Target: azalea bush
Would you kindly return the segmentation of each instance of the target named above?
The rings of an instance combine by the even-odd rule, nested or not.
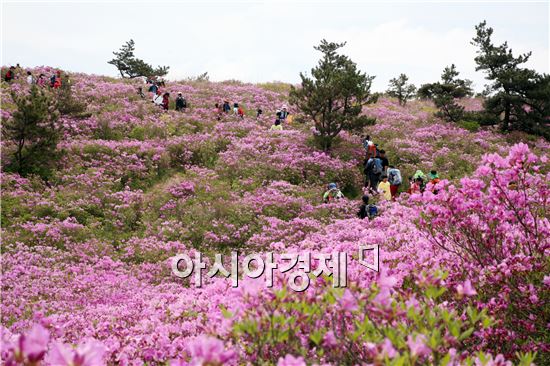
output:
[[[321,287],[315,295],[295,295],[286,288],[276,291],[259,306],[250,308],[234,325],[234,342],[243,343],[243,348],[250,358],[260,363],[274,363],[286,354],[299,355],[309,360],[335,364],[359,364],[373,361],[380,364],[411,364],[428,362],[436,364],[445,364],[465,361],[468,354],[467,350],[474,350],[477,342],[471,335],[477,330],[488,328],[492,322],[484,310],[480,312],[472,306],[464,306],[454,309],[441,300],[447,289],[442,285],[446,276],[443,272],[435,275],[416,279],[415,291],[406,290],[396,287],[396,277],[382,275],[377,284],[366,291],[361,289],[334,289],[330,287]],[[459,291],[459,296],[471,296],[477,293],[469,286],[467,291]]]
[[[475,173],[476,178],[463,178],[458,187],[444,180],[435,186],[436,194],[432,194],[430,190],[421,196],[414,197],[422,206],[421,226],[431,242],[458,257],[466,268],[478,273],[484,299],[483,306],[490,310],[498,320],[499,330],[491,330],[486,337],[498,340],[492,341],[509,354],[520,349],[547,349],[547,329],[548,309],[539,305],[548,301],[549,295],[544,283],[544,276],[550,270],[548,256],[550,250],[548,209],[550,202],[548,163],[545,156],[539,157],[530,152],[526,144],[518,144],[511,148],[506,158],[495,154],[486,155]]]

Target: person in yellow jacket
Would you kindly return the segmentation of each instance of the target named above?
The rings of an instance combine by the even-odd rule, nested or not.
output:
[[[381,177],[382,181],[379,183],[378,188],[378,192],[382,193],[383,197],[387,200],[391,200],[391,193],[390,184],[388,181],[388,176],[384,174]]]
[[[271,126],[270,130],[283,130],[281,123],[279,119],[277,119],[274,124],[274,125]]]

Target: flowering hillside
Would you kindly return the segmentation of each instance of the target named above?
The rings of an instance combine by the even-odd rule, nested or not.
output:
[[[314,147],[312,125],[290,105],[294,119],[279,131],[269,130],[276,110],[288,101],[284,85],[198,82],[168,83],[164,89],[174,96],[181,91],[189,103],[186,112],[164,111],[136,93],[138,81],[122,81],[94,75],[71,74],[73,95],[87,104],[86,116],[59,118],[63,136],[57,148],[62,154],[49,183],[35,177],[2,172],[2,361],[5,365],[214,365],[261,364],[290,365],[373,365],[548,364],[550,358],[549,183],[548,143],[541,139],[512,145],[500,134],[487,131],[471,132],[435,119],[429,102],[411,101],[405,108],[384,97],[363,111],[378,121],[366,131],[387,153],[390,163],[400,168],[405,182],[397,202],[379,201],[379,216],[371,220],[356,218],[362,195],[364,150],[359,137],[341,133],[329,156]],[[231,252],[239,251],[239,265],[247,254],[272,255],[275,263],[290,253],[315,256],[347,252],[347,287],[333,287],[335,276],[315,272],[318,262],[294,284],[298,268],[283,273],[275,269],[268,288],[268,271],[257,277],[240,273],[237,287],[232,286],[234,278],[208,274],[220,252],[226,268],[231,269]],[[408,195],[406,179],[417,170],[437,170],[442,180],[422,194]],[[172,258],[183,253],[193,258],[199,251],[206,268],[184,279],[174,275]],[[26,94],[28,87],[22,79],[2,85],[2,120],[9,120],[15,111],[9,90]],[[361,245],[379,245],[380,268],[377,273],[358,262]],[[244,120],[230,113],[219,118],[214,104],[225,101],[238,102],[245,110]],[[324,204],[321,197],[329,182],[338,183],[347,199]],[[14,147],[9,141],[2,141],[2,161],[9,160]],[[479,108],[479,100],[466,100],[467,108]],[[309,287],[301,292],[291,287],[308,281]],[[256,119],[256,108],[263,108],[263,115]]]

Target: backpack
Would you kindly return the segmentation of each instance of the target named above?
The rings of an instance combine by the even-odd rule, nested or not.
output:
[[[375,158],[374,160],[374,164],[372,168],[373,173],[376,174],[381,174],[383,170],[382,163],[380,159],[379,158]]]
[[[369,204],[367,207],[367,211],[369,219],[370,218],[372,218],[378,215],[378,210],[377,206],[373,204]]]
[[[402,184],[402,179],[400,171],[397,169],[391,169],[391,170],[389,173],[388,181],[393,185],[398,185]]]

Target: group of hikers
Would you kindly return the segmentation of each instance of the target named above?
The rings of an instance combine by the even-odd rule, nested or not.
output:
[[[151,99],[153,103],[159,106],[164,110],[168,110],[170,102],[170,92],[161,93],[160,87],[165,85],[164,81],[159,81],[148,79],[145,82],[151,84],[148,89],[148,92],[151,93]],[[237,101],[232,104],[227,100],[222,103],[215,103],[215,111],[217,114],[217,120],[221,120],[224,114],[232,113],[244,120],[245,113],[243,108]],[[276,118],[273,125],[270,128],[270,130],[283,130],[282,122],[288,120],[290,123],[292,118],[285,104],[281,108],[276,111]],[[187,101],[180,91],[175,101],[175,110],[184,112],[188,106]],[[137,93],[142,99],[146,98],[141,85],[137,89]],[[261,118],[263,111],[260,106],[256,111],[256,118]]]
[[[217,114],[217,119],[220,120],[224,114],[228,114],[232,112],[233,114],[238,116],[242,119],[244,119],[244,109],[240,106],[238,102],[234,102],[232,107],[229,101],[225,100],[224,101],[223,103],[215,103],[215,111]],[[261,109],[258,109],[258,117],[262,113]]]
[[[168,110],[170,103],[170,93],[167,92],[163,93],[161,92],[160,88],[165,86],[164,80],[157,81],[155,80],[147,79],[146,82],[151,84],[148,89],[148,92],[151,93],[151,100],[155,105],[159,106],[164,110]],[[175,110],[178,111],[185,112],[187,105],[187,100],[183,96],[181,92],[179,92],[177,97],[175,100]],[[146,97],[143,91],[143,87],[139,86],[137,89],[137,94],[143,99],[147,98]]]
[[[363,171],[365,176],[364,185],[366,192],[362,198],[362,203],[357,214],[362,220],[367,217],[372,218],[378,214],[378,207],[374,204],[369,204],[370,196],[379,196],[385,200],[395,200],[398,194],[402,181],[401,173],[399,169],[389,163],[385,150],[378,148],[378,144],[374,143],[370,136],[362,136],[362,144],[365,150],[365,158],[363,164]],[[421,170],[417,170],[413,176],[409,177],[409,188],[406,192],[410,194],[421,193],[426,189],[427,183],[431,183],[430,187],[433,193],[437,193],[435,186],[440,181],[439,176],[436,170],[431,170],[428,175],[424,174]],[[322,197],[325,204],[345,197],[338,188],[336,183],[330,183],[327,190]]]
[[[361,136],[362,144],[365,151],[365,157],[363,162],[364,184],[365,189],[358,215],[362,220],[366,217],[372,218],[378,214],[377,205],[369,203],[370,196],[379,196],[385,200],[395,200],[403,180],[399,169],[390,164],[384,149],[380,149],[369,136]],[[409,187],[407,194],[423,193],[429,181],[433,193],[437,193],[435,186],[440,181],[437,171],[433,170],[427,175],[418,169],[409,179]],[[166,110],[169,110],[170,92],[161,93],[160,86],[165,87],[165,81],[146,79],[147,83],[151,84],[148,89],[152,96],[152,102]],[[53,72],[48,81],[45,74],[41,73],[36,77],[28,70],[26,80],[28,84],[35,84],[42,87],[47,85],[53,88],[60,88],[62,84],[61,71]],[[231,105],[227,99],[224,103],[215,103],[215,111],[220,121],[223,114],[231,113],[244,119],[244,109],[236,102]],[[291,122],[292,118],[285,104],[276,113],[276,118],[270,130],[283,130],[282,122],[286,121]],[[336,183],[330,183],[322,198],[325,203],[344,198]],[[18,77],[22,73],[19,65],[11,66],[4,74],[4,80],[9,83]],[[187,102],[180,91],[175,101],[175,110],[184,112],[188,106]],[[259,107],[256,111],[256,117],[260,118],[264,112]],[[138,89],[138,95],[145,98],[141,85]]]
[[[148,92],[151,93],[151,99],[153,103],[159,106],[164,110],[168,110],[170,102],[170,93],[166,92],[162,93],[159,87],[164,86],[164,81],[160,82],[148,79],[147,82],[151,84],[148,89]],[[231,113],[243,119],[245,114],[243,107],[237,102],[231,104],[227,99],[222,103],[215,103],[215,111],[217,115],[217,120],[221,120],[223,115]],[[270,128],[270,130],[283,130],[282,122],[287,121],[291,122],[292,117],[291,117],[286,105],[284,105],[276,111],[276,118],[273,125]],[[188,106],[187,101],[180,91],[175,101],[175,110],[184,112]],[[143,91],[143,86],[138,86],[137,91],[138,95],[144,100],[146,97]],[[261,118],[263,111],[260,106],[256,111],[256,118]]]
[[[40,86],[40,87],[49,86],[52,88],[57,89],[61,87],[62,83],[61,72],[58,70],[51,75],[48,79],[44,73],[40,73],[36,78],[31,71],[26,71],[26,82],[30,85],[34,84]],[[17,66],[10,66],[4,74],[4,82],[10,83],[14,80],[18,78],[21,72],[21,68],[18,63]]]

